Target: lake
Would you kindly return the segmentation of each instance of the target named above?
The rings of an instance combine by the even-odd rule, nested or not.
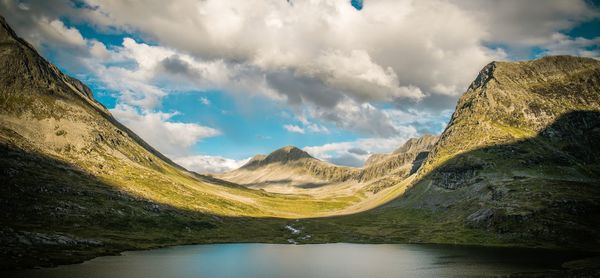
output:
[[[140,278],[157,277],[281,277],[373,277],[441,277],[486,276],[506,275],[511,273],[559,269],[562,262],[579,257],[569,253],[543,250],[432,245],[406,244],[340,244],[294,245],[272,244],[221,244],[180,246],[153,250],[125,252],[120,256],[101,257],[79,264],[46,269],[39,269],[15,272],[3,277],[114,277]]]

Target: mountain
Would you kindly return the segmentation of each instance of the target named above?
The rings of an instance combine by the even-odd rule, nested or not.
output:
[[[488,146],[511,143],[534,136],[557,120],[560,116],[573,111],[597,111],[600,106],[598,98],[598,60],[565,56],[554,56],[531,61],[514,63],[492,62],[484,68],[460,100],[449,124],[426,163],[422,173],[438,166],[456,154]]]
[[[422,137],[416,138],[411,138],[400,147],[389,154],[374,154],[369,157],[365,163],[365,167],[368,167],[390,160],[399,155],[416,154],[418,155],[419,153],[424,152],[421,156],[426,156],[433,147],[438,140],[438,136],[430,135],[423,135]]]
[[[373,154],[368,158],[362,171],[358,179],[363,182],[370,182],[370,185],[367,187],[369,191],[376,193],[381,190],[392,186],[402,181],[417,172],[417,171],[428,156],[438,139],[438,136],[429,135],[425,135],[418,138],[411,138],[400,147],[389,154]]]
[[[371,195],[397,184],[416,172],[437,140],[437,136],[425,135],[419,138],[411,138],[405,144],[389,154],[375,154],[370,156],[363,168],[348,167],[335,165],[316,159],[304,151],[292,146],[287,146],[279,149],[266,156],[262,155],[255,156],[246,164],[238,169],[222,174],[216,175],[218,178],[252,188],[281,193],[293,193],[330,195],[336,192],[345,192],[351,195],[356,195],[360,190]]]
[[[335,236],[345,241],[369,241],[375,238],[384,242],[406,241],[469,244],[504,245],[600,251],[600,166],[600,102],[600,61],[594,59],[564,56],[553,56],[525,62],[493,62],[485,67],[460,99],[449,123],[421,167],[404,190],[400,190],[388,203],[371,210],[329,221],[326,229],[346,231]],[[323,223],[318,221],[307,221],[306,230],[321,230]],[[365,224],[379,229],[364,229]]]
[[[600,146],[593,142],[600,142],[600,60],[563,56],[554,56],[531,61],[511,63],[495,62],[486,66],[461,98],[447,128],[418,173],[419,181],[404,198],[409,206],[436,209],[446,209],[458,215],[465,225],[487,229],[517,242],[529,240],[573,247],[600,246],[600,221],[595,217],[600,211]]]
[[[340,187],[353,187],[355,184],[343,183],[358,173],[358,169],[333,165],[310,156],[308,153],[293,146],[287,146],[274,151],[266,156],[262,155],[258,155],[254,157],[247,163],[238,169],[223,174],[217,175],[218,178],[256,189],[262,189],[273,192],[286,193],[309,192],[314,188],[340,189]]]
[[[292,163],[296,161],[306,159],[316,160],[306,152],[297,148],[293,146],[286,146],[275,151],[268,155],[269,156],[258,155],[254,157],[247,163],[240,168],[245,169],[252,170],[266,165],[275,163],[279,163],[283,164]]]
[[[107,109],[95,100],[89,88],[79,81],[62,73],[59,69],[42,58],[33,47],[16,35],[3,19],[0,19],[0,109],[0,142],[6,152],[42,156],[48,159],[63,161],[71,165],[69,169],[83,171],[127,194],[142,196],[158,202],[171,203],[173,197],[185,197],[181,192],[182,187],[212,195],[214,198],[236,202],[233,198],[225,196],[218,181],[186,171],[155,150],[130,130],[115,120]],[[240,214],[234,210],[250,207],[240,202],[237,209],[229,209],[210,203],[184,202],[183,206],[224,214]],[[23,169],[16,163],[8,167],[16,177]],[[240,187],[230,187],[233,193],[244,189]],[[9,179],[8,183],[18,187],[19,182]],[[56,169],[60,173],[65,169]]]

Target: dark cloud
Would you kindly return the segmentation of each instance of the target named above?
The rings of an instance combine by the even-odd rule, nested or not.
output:
[[[193,71],[190,67],[188,63],[182,60],[176,55],[171,56],[164,59],[160,62],[160,66],[167,72],[171,74],[181,74],[185,75],[189,77],[193,77]]]
[[[364,163],[364,161],[352,155],[347,154],[343,154],[343,155],[332,158],[329,161],[334,164],[338,165],[356,167],[361,167]]]
[[[292,70],[285,70],[277,72],[270,72],[266,74],[266,79],[269,85],[280,93],[286,96],[289,104],[296,105],[300,105],[306,102],[324,107],[331,108],[338,104],[345,95],[339,91],[327,86],[321,81],[317,79],[295,74]]]
[[[395,101],[394,106],[398,109],[405,110],[410,109],[429,112],[437,112],[447,110],[454,110],[458,101],[459,95],[441,95],[431,94],[426,96],[420,100],[411,100]],[[464,90],[465,92],[467,88],[465,86]]]
[[[367,155],[368,153],[368,152],[362,149],[358,148],[350,148],[348,151],[348,152],[359,155]]]

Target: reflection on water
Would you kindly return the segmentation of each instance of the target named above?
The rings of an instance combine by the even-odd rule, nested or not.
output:
[[[562,262],[576,258],[571,254],[550,251],[519,249],[443,246],[437,245],[383,244],[328,244],[306,245],[250,244],[217,244],[205,245],[183,246],[145,251],[126,252],[121,256],[102,257],[77,265],[62,266],[57,268],[32,270],[8,274],[14,277],[125,277],[131,278],[168,277],[321,277],[438,277],[489,276],[505,275],[510,273],[559,269]]]

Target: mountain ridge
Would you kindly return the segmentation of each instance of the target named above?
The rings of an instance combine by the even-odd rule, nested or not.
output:
[[[364,167],[358,168],[335,165],[315,158],[306,152],[294,146],[288,146],[278,149],[267,155],[258,155],[254,157],[246,164],[238,169],[215,176],[221,179],[247,186],[274,192],[292,193],[294,188],[298,188],[300,192],[307,193],[307,189],[312,189],[330,186],[332,190],[339,190],[338,186],[342,183],[351,183],[354,191],[365,190],[370,193],[377,193],[383,189],[393,186],[414,173],[419,169],[422,163],[437,140],[437,136],[427,135],[417,138],[411,138],[391,153],[387,154],[375,154],[370,157]]]

